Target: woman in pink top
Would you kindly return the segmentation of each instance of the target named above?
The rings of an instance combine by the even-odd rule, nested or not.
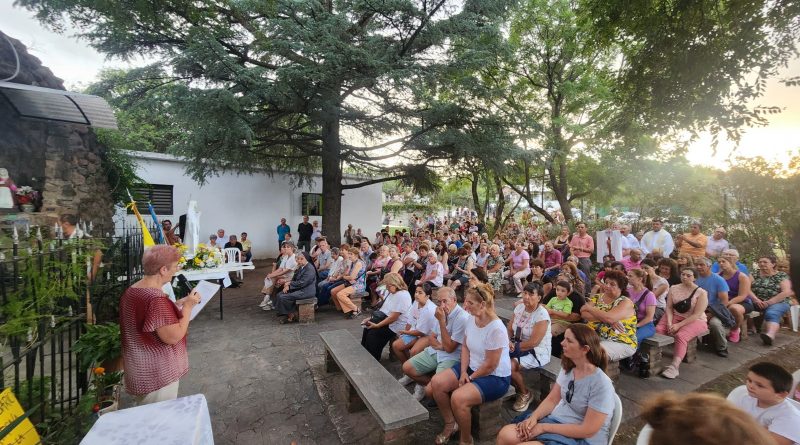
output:
[[[162,290],[163,286],[171,281],[178,268],[179,252],[174,246],[158,245],[145,250],[142,261],[144,277],[125,291],[120,300],[120,324],[125,385],[126,390],[134,396],[138,405],[153,403],[177,398],[179,379],[188,372],[188,357],[186,347],[186,337],[193,307],[200,302],[200,295],[194,290],[188,296],[173,303]]]
[[[515,245],[515,250],[511,252],[506,262],[511,268],[504,273],[504,277],[509,278],[513,281],[516,292],[518,294],[522,292],[524,285],[522,281],[524,279],[530,274],[530,254],[525,250],[526,246],[524,241],[518,241]]]

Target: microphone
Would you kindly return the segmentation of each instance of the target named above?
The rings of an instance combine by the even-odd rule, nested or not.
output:
[[[177,275],[178,281],[180,286],[186,290],[187,294],[191,292],[192,291],[194,286],[193,286],[185,276],[184,274],[179,274]]]

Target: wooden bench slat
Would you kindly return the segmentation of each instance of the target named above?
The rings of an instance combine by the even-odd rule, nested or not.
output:
[[[373,358],[347,330],[327,331],[319,334],[331,356],[342,371],[367,407],[376,419],[384,431],[391,430],[429,419],[429,413],[382,365]]]

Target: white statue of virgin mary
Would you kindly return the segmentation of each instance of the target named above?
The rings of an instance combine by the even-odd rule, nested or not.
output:
[[[186,257],[191,258],[195,256],[197,246],[200,242],[200,215],[201,213],[198,208],[197,201],[191,200],[193,201],[189,201],[186,217],[186,228],[184,240],[184,244],[187,246]]]

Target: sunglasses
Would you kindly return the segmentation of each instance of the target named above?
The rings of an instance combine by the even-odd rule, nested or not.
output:
[[[574,380],[571,380],[568,385],[566,396],[566,399],[567,403],[571,403],[571,402],[573,398],[575,386],[574,384]]]

